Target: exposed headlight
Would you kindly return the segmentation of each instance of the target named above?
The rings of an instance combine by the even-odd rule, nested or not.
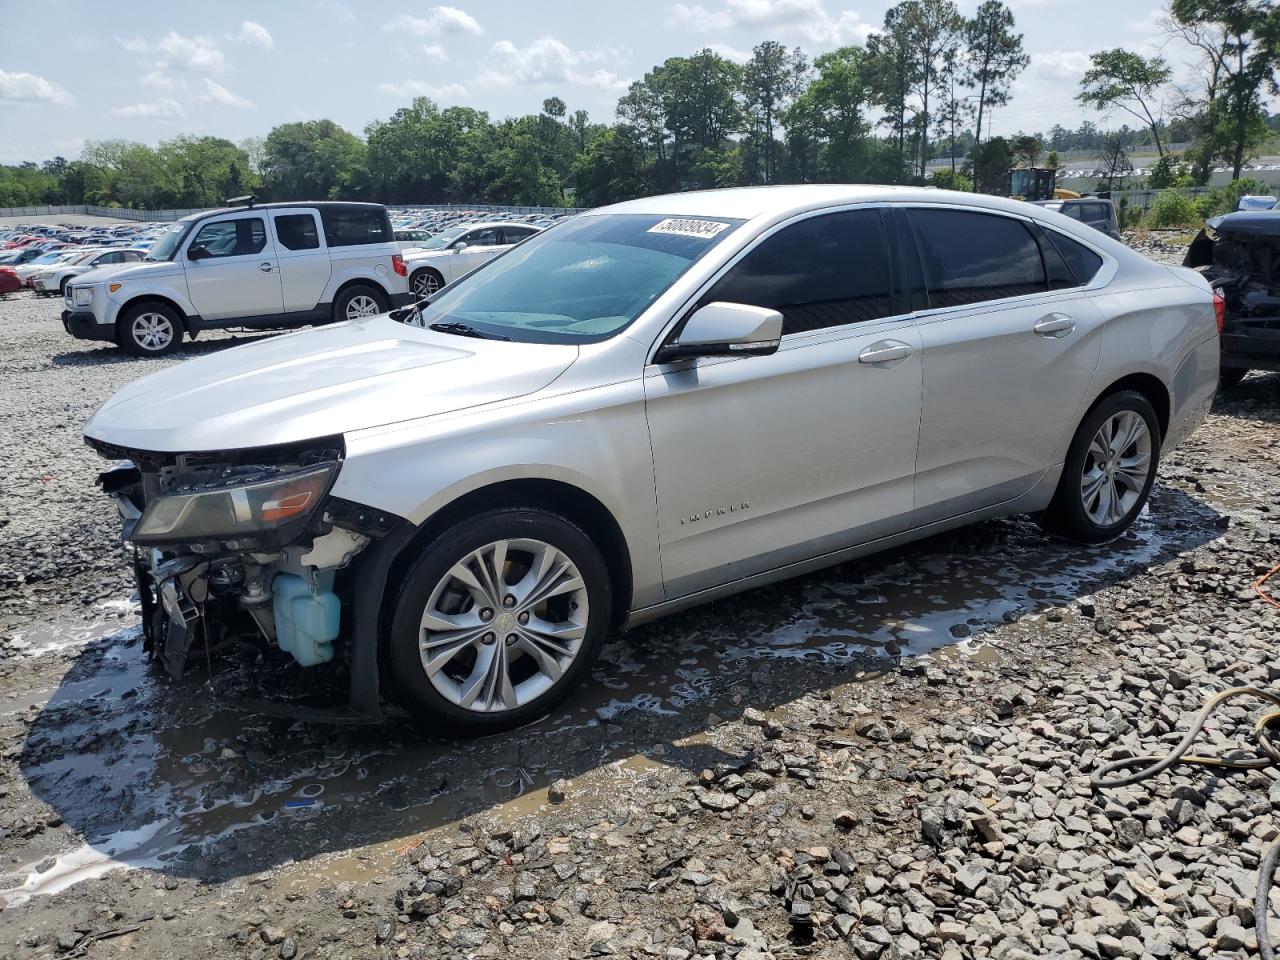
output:
[[[46,273],[41,274],[36,274],[31,276],[30,279],[33,282],[42,282],[47,280],[50,275]]]
[[[245,485],[196,487],[189,491],[159,496],[148,505],[128,539],[137,542],[171,542],[233,539],[274,530],[307,517],[319,506],[337,469],[337,462],[323,465]]]
[[[90,285],[85,287],[76,287],[74,290],[74,301],[77,306],[87,306],[91,304],[93,299],[93,289]]]

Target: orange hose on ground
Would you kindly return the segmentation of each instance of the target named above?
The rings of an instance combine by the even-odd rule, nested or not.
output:
[[[1254,589],[1263,600],[1275,607],[1280,608],[1280,603],[1269,594],[1263,587],[1267,580],[1280,571],[1280,564],[1278,564],[1254,582]]]

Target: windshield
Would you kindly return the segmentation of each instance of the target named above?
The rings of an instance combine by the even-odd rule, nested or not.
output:
[[[468,231],[469,227],[462,226],[448,229],[437,234],[420,244],[420,249],[435,250],[445,249],[448,245]]]
[[[33,264],[39,264],[54,263],[61,259],[65,258],[69,255],[63,251],[54,251],[42,255],[30,262]]]
[[[180,221],[168,227],[159,236],[149,249],[148,254],[144,259],[150,261],[171,261],[192,225],[193,221]]]
[[[695,262],[733,232],[744,221],[719,218],[665,218],[654,214],[582,215],[535,236],[445,289],[423,310],[421,322],[427,326],[444,323],[463,324],[480,332],[526,342],[581,343],[607,339],[630,324]]]

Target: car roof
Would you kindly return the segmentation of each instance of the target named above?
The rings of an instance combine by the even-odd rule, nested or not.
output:
[[[951,203],[1026,216],[1040,209],[1024,201],[973,193],[921,187],[862,184],[814,184],[808,185],[763,186],[687,192],[633,200],[589,211],[586,216],[610,213],[713,217],[751,220],[759,218],[780,219],[812,210],[852,203],[879,202],[899,202]]]
[[[324,210],[353,208],[386,211],[386,207],[381,204],[367,202],[345,201],[289,201],[287,202],[272,202],[257,204],[216,208],[183,217],[180,221],[195,221],[209,216],[248,212],[252,210],[264,210],[298,208]]]

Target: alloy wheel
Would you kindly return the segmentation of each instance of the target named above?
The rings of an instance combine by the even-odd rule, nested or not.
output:
[[[416,276],[413,281],[413,293],[418,296],[423,297],[430,296],[440,289],[441,285],[439,279],[435,274],[429,272],[425,272]]]
[[[173,324],[170,319],[162,314],[151,312],[145,312],[138,315],[132,322],[131,331],[135,342],[144,350],[154,352],[164,350],[172,342],[174,334]]]
[[[1091,521],[1101,527],[1109,527],[1119,523],[1140,500],[1152,467],[1152,438],[1145,418],[1131,410],[1123,410],[1104,421],[1087,450],[1080,485],[1083,506]]]
[[[359,294],[348,300],[345,312],[346,319],[353,320],[376,315],[379,311],[378,304],[371,295]]]
[[[451,567],[432,590],[420,622],[418,643],[421,665],[434,688],[451,703],[474,712],[503,712],[526,704],[552,689],[579,655],[588,628],[589,604],[585,582],[576,565],[563,551],[541,540],[504,538],[470,552]]]

